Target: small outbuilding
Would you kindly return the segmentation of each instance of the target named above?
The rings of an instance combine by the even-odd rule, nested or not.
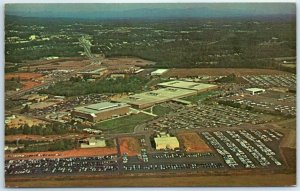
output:
[[[104,139],[97,139],[94,137],[90,137],[92,138],[89,138],[85,140],[84,139],[84,143],[81,143],[80,147],[83,148],[91,148],[102,147],[106,147],[106,143]]]
[[[170,135],[166,133],[162,133],[164,132],[160,133],[156,138],[154,138],[156,149],[157,150],[163,150],[168,149],[173,150],[177,148],[179,148],[179,142],[177,138],[175,137],[170,137]]]
[[[252,95],[265,92],[265,89],[257,88],[249,88],[245,90],[249,92],[252,94]]]

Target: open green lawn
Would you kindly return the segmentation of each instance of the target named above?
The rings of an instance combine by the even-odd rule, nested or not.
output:
[[[181,99],[192,102],[193,103],[195,103],[199,101],[203,101],[204,100],[210,96],[216,95],[216,94],[220,92],[217,91],[210,91],[206,92],[200,93],[199,94],[183,98]]]
[[[134,114],[127,116],[102,122],[96,124],[96,128],[108,133],[132,133],[134,130],[135,126],[153,118],[152,116],[146,114],[140,113],[135,115]]]

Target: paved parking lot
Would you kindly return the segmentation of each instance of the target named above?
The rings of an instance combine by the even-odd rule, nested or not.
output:
[[[113,156],[101,156],[97,157],[91,157],[69,158],[47,159],[46,158],[42,159],[15,160],[5,160],[5,174],[8,175],[31,174],[48,174],[67,173],[90,172],[108,172],[115,171],[119,169],[116,158]]]
[[[270,148],[267,143],[279,141],[283,135],[279,132],[275,130],[238,130],[236,131],[228,131],[202,132],[201,135],[207,140],[208,144],[212,146],[222,157],[226,164],[231,168],[257,168],[278,167],[282,167],[282,163],[280,158],[280,154],[276,152]]]
[[[249,111],[236,108],[228,106],[220,105],[213,105],[199,104],[199,105],[189,108],[183,111],[180,111],[170,116],[165,116],[157,119],[148,124],[149,128],[153,127],[158,130],[177,129],[182,129],[205,128],[209,128],[228,127],[237,126],[241,125],[245,123],[257,124],[265,122],[260,116],[254,113],[249,112]]]
[[[262,93],[264,94],[256,95],[243,95],[245,96],[229,95],[224,97],[220,97],[219,99],[225,101],[230,101],[234,103],[239,104],[250,107],[265,111],[274,112],[278,112],[284,115],[287,115],[296,116],[296,95],[294,94],[285,94],[284,96],[278,97],[272,96],[271,93]]]
[[[257,76],[244,76],[243,78],[253,86],[264,87],[262,88],[271,87],[296,87],[296,75],[259,75]]]

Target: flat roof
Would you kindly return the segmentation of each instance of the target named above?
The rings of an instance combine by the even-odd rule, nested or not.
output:
[[[217,87],[217,85],[211,84],[199,83],[195,82],[183,81],[175,80],[173,81],[165,82],[157,84],[160,86],[166,87],[170,87],[186,89],[197,90],[197,91],[209,88],[216,87]]]
[[[162,74],[168,71],[170,69],[158,69],[156,70],[150,73],[153,74]]]
[[[158,103],[174,99],[174,98],[183,97],[191,95],[197,94],[197,91],[184,89],[172,88],[162,88],[160,89],[151,91],[138,94],[136,94],[126,97],[125,97],[115,100],[121,102],[135,105],[152,104]]]
[[[164,145],[173,144],[179,144],[179,142],[177,138],[175,137],[157,137],[155,138],[154,139],[155,143],[158,144],[166,144]]]
[[[265,89],[257,88],[249,88],[245,90],[255,92],[265,91]]]
[[[98,72],[103,71],[108,69],[104,67],[103,68],[99,68],[94,70],[82,72],[79,72],[79,74],[92,74],[97,73],[98,75]]]
[[[75,110],[80,112],[90,114],[94,114],[102,112],[106,110],[109,110],[114,109],[120,107],[128,106],[127,104],[123,103],[119,103],[103,102],[99,102],[101,103],[94,104],[78,107],[75,108]]]

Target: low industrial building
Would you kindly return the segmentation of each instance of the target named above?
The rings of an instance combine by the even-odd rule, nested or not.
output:
[[[265,89],[257,88],[249,88],[245,90],[249,92],[252,94],[252,95],[265,92]]]
[[[121,98],[114,100],[115,101],[129,104],[133,107],[138,109],[142,109],[150,107],[156,104],[162,103],[167,101],[171,101],[180,102],[179,98],[182,98],[190,96],[195,95],[202,92],[212,90],[218,88],[218,86],[216,85],[191,82],[181,81],[168,81],[170,82],[166,82],[158,84],[158,86],[165,87],[155,90],[151,91],[133,95]],[[190,103],[180,100],[185,104],[190,104]]]
[[[156,138],[154,138],[155,144],[156,151],[157,150],[167,150],[165,149],[173,150],[177,148],[179,148],[179,142],[177,138],[176,137],[172,137],[168,134],[163,132],[159,134],[158,134]]]
[[[160,76],[168,71],[168,69],[158,69],[156,70],[152,72],[151,71],[151,76]]]
[[[114,73],[110,75],[110,78],[115,79],[120,78],[124,78],[127,76],[124,74],[120,74],[116,73],[115,75]]]
[[[198,83],[194,82],[184,81],[174,80],[176,81],[171,81],[160,83],[157,85],[163,87],[178,88],[183,89],[194,90],[198,92],[202,92],[209,91],[215,89],[219,88],[218,87],[217,85],[212,84]]]
[[[106,147],[106,143],[104,139],[97,139],[94,137],[90,137],[92,138],[85,139],[80,145],[81,148],[89,148],[102,147]]]
[[[79,72],[77,73],[83,77],[88,78],[99,78],[106,74],[108,72],[107,68],[98,68],[98,69],[90,71],[83,72]]]
[[[186,97],[197,94],[197,91],[185,89],[173,88],[163,88],[155,90],[138,94],[136,94],[126,97],[121,98],[114,100],[120,102],[129,104],[133,107],[138,109],[142,109],[150,107],[154,105],[175,99]]]
[[[94,104],[75,108],[71,113],[73,117],[80,118],[93,122],[95,122],[111,118],[115,116],[125,115],[129,113],[129,105],[128,105],[124,103],[101,102],[101,103]]]
[[[28,95],[23,96],[19,99],[26,100],[32,102],[41,102],[46,100],[47,98],[48,100],[48,95],[31,94],[30,94]]]

